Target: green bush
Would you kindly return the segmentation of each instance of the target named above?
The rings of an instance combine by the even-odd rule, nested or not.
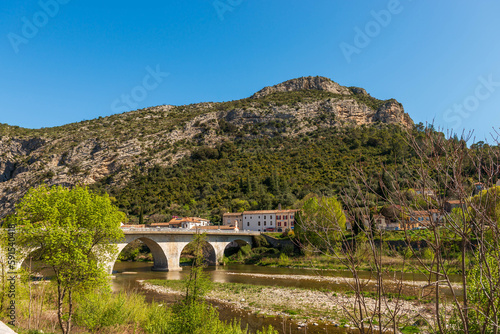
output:
[[[114,294],[109,290],[98,290],[88,294],[77,296],[77,307],[75,313],[75,320],[78,325],[82,326],[91,331],[95,332],[107,327],[127,324],[140,325],[146,322],[148,306],[143,295],[135,294],[128,294],[124,293]]]
[[[253,239],[255,247],[270,247],[270,245],[266,238],[265,237],[261,235],[256,235],[258,236],[254,236]]]
[[[252,249],[251,249],[250,245],[247,244],[243,246],[240,249],[241,253],[245,256],[247,256],[251,254],[252,253]]]
[[[422,253],[422,258],[428,260],[433,260],[435,255],[433,250],[429,247],[427,247],[423,249],[421,253]]]
[[[278,263],[279,266],[288,266],[290,263],[289,257],[286,254],[282,253],[281,252],[280,257]]]

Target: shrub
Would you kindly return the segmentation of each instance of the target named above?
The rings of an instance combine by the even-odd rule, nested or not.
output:
[[[250,246],[250,245],[247,244],[243,246],[240,249],[241,253],[245,256],[249,256],[247,255],[251,254],[252,250]]]
[[[282,253],[281,252],[280,257],[278,263],[279,266],[288,266],[290,262],[289,259],[289,258],[286,254]]]
[[[429,247],[427,247],[422,250],[422,257],[427,260],[433,260],[435,255],[433,250]]]
[[[258,236],[254,236],[253,239],[256,248],[257,247],[270,247],[270,245],[266,238],[265,237],[261,235],[256,235]]]
[[[148,306],[143,295],[135,294],[128,294],[124,293],[114,294],[109,290],[101,290],[103,289],[87,294],[78,296],[77,301],[77,307],[75,313],[75,319],[77,324],[93,332],[98,331],[104,328],[119,325],[129,324],[138,325],[145,323],[148,316],[147,313]]]

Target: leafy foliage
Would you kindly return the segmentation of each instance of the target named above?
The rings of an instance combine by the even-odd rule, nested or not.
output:
[[[63,333],[69,333],[71,329],[71,321],[73,310],[73,301],[74,293],[83,292],[107,284],[106,275],[104,264],[116,250],[113,242],[119,240],[124,236],[119,223],[125,221],[125,215],[112,205],[108,195],[100,196],[90,192],[86,188],[78,186],[72,189],[64,188],[60,186],[54,187],[41,186],[30,190],[17,206],[15,218],[16,222],[19,227],[19,243],[26,248],[40,248],[43,261],[53,268],[58,292],[57,301],[59,322]]]
[[[326,197],[316,198],[318,197],[312,197],[305,202],[301,212],[298,213],[295,229],[295,233],[302,244],[312,244],[320,249],[325,250],[331,245],[341,240],[340,235],[346,230],[346,217],[339,202],[333,197],[328,198]]]

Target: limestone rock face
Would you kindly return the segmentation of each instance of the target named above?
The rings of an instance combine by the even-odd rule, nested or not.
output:
[[[35,130],[20,129],[0,124],[0,218],[12,212],[15,204],[32,187],[45,183],[49,185],[60,185],[91,184],[104,179],[110,185],[124,186],[138,167],[169,166],[176,164],[182,158],[190,155],[193,149],[200,146],[214,147],[225,141],[231,141],[238,137],[251,139],[278,136],[293,138],[301,134],[311,134],[323,128],[392,124],[408,128],[413,126],[413,121],[404,111],[403,106],[395,100],[380,101],[370,96],[364,89],[355,87],[344,87],[325,77],[305,77],[287,81],[280,84],[262,89],[250,98],[226,103],[202,103],[177,107],[165,105],[138,110],[89,121],[70,124],[61,127]],[[332,93],[309,98],[273,100],[268,95],[277,92],[299,92],[308,90],[317,90]]]
[[[330,92],[335,94],[346,95],[350,95],[352,94],[350,90],[327,78],[323,77],[302,77],[295,79],[289,80],[274,86],[266,87],[254,94],[251,98],[260,98],[276,92],[284,92],[306,90],[317,90]]]
[[[372,119],[373,122],[380,122],[390,124],[400,124],[407,128],[412,127],[414,124],[412,120],[408,114],[404,112],[403,106],[400,103],[393,99],[389,100],[380,107],[375,114]]]

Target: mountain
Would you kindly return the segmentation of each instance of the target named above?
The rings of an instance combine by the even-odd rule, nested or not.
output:
[[[262,157],[281,155],[284,160],[298,161],[290,156],[301,143],[305,144],[303,151],[313,144],[322,144],[322,140],[358,140],[360,144],[345,144],[350,147],[366,144],[366,133],[382,131],[393,133],[413,127],[413,122],[400,103],[393,99],[383,101],[372,97],[363,88],[342,86],[325,77],[302,77],[264,88],[248,98],[227,102],[211,102],[180,106],[163,105],[51,128],[29,129],[0,124],[0,218],[12,212],[15,204],[29,188],[44,183],[70,186],[79,183],[91,185],[98,190],[111,192],[124,210],[134,214],[146,207],[151,207],[151,203],[139,204],[133,195],[123,197],[125,192],[133,192],[133,185],[138,179],[147,178],[142,182],[161,183],[150,178],[153,172],[164,176],[179,170],[176,181],[182,185],[182,169],[188,166],[195,175],[207,161],[222,163],[235,153],[239,159],[259,159],[259,153]],[[177,206],[190,213],[207,214],[206,212],[194,212],[185,206],[198,207],[193,202],[200,201],[200,189],[181,190],[188,195],[181,197],[172,197],[161,205],[153,205],[150,213],[164,211],[172,212]],[[256,177],[255,186],[272,188],[272,174],[283,183],[296,182],[284,176],[276,168],[268,176]],[[200,210],[211,210],[210,206],[228,209],[233,198],[220,195],[209,203],[207,199]],[[245,199],[252,208],[273,205],[252,201],[252,194],[247,194]],[[218,172],[229,175],[230,171],[217,164]],[[300,200],[299,195],[288,190],[295,200]],[[263,142],[266,146],[261,153],[256,152]],[[245,177],[235,175],[239,183]],[[250,170],[239,170],[248,174]],[[127,203],[134,209],[127,208]]]

